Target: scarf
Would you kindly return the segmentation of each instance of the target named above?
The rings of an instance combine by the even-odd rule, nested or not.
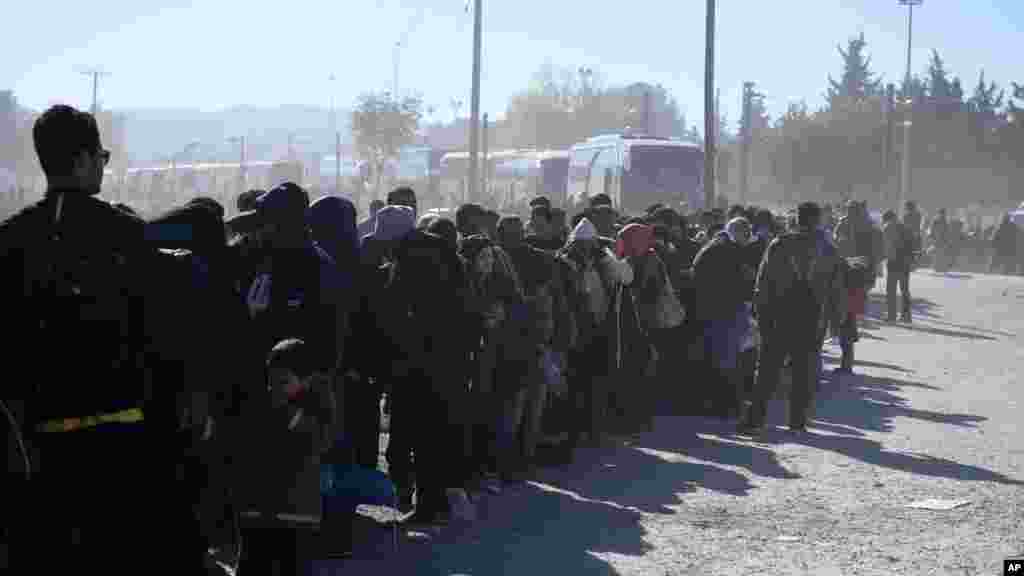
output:
[[[651,252],[655,243],[654,228],[650,226],[639,224],[630,224],[623,228],[616,244],[616,254],[619,258],[630,257],[641,257]]]
[[[335,196],[325,196],[316,200],[310,207],[310,224],[313,237],[316,242],[335,262],[341,270],[351,270],[356,264],[358,257],[358,241],[356,227],[356,211],[354,205],[347,199]]]

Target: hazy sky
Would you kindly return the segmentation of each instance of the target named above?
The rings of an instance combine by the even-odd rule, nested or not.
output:
[[[438,109],[437,118],[451,119],[453,98],[465,101],[461,115],[468,115],[473,21],[462,0],[417,0],[259,2],[239,0],[52,2],[11,0],[4,8],[5,32],[0,37],[0,88],[12,87],[22,104],[38,109],[57,99],[87,108],[91,100],[91,82],[75,70],[97,64],[113,74],[100,82],[100,100],[108,107],[198,107],[210,110],[234,105],[327,104],[349,105],[360,91],[391,88],[394,44],[408,30],[408,41],[400,56],[400,91],[417,90]],[[510,94],[526,86],[530,77],[546,60],[558,66],[588,66],[600,71],[609,84],[646,80],[667,86],[678,99],[690,124],[703,124],[704,0],[563,0],[484,1],[482,110],[501,115]],[[893,0],[720,0],[717,31],[717,83],[730,124],[736,123],[742,81],[756,80],[773,115],[783,111],[788,101],[806,99],[813,107],[821,103],[828,73],[837,74],[840,66],[835,44],[864,31],[876,71],[898,83],[905,67],[906,9]],[[914,17],[914,70],[922,70],[931,48],[938,48],[952,70],[972,87],[981,68],[997,82],[1024,81],[1020,47],[1024,45],[1024,3],[1019,0],[926,0]],[[337,74],[333,88],[327,77]]]

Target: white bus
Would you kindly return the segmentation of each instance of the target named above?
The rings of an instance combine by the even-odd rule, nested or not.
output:
[[[564,205],[566,194],[569,160],[569,152],[565,150],[559,151],[531,151],[516,157],[500,161],[496,164],[489,179],[489,188],[493,197],[500,199],[500,205],[504,207],[525,207],[531,199],[538,196],[546,196],[555,207]]]
[[[304,185],[303,168],[300,162],[276,161],[249,161],[244,164],[220,162],[168,164],[146,167],[129,168],[118,174],[109,169],[105,173],[102,194],[108,200],[127,203],[143,213],[152,214],[180,205],[197,196],[209,196],[223,204],[228,215],[232,215],[235,210],[235,199],[240,192],[246,189],[256,188],[265,190],[288,180]]]
[[[466,202],[469,156],[468,152],[450,152],[443,155],[440,160],[440,172],[439,193],[443,204],[447,206],[457,206]],[[502,208],[507,202],[507,190],[499,189],[492,185],[496,167],[501,164],[528,157],[535,152],[531,150],[499,150],[488,153],[486,163],[483,162],[483,155],[480,156],[480,165],[483,167],[480,176],[482,182],[485,176],[488,182],[487,190],[484,194],[484,203],[493,208]]]
[[[604,193],[611,198],[614,206],[621,212],[632,214],[642,213],[651,205],[660,203],[677,209],[684,202],[693,207],[702,205],[702,187],[704,154],[700,147],[691,143],[671,139],[629,134],[613,134],[593,137],[571,148],[568,173],[567,199],[569,207],[582,208],[592,196]]]

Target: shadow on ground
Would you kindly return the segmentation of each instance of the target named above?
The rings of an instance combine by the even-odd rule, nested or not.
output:
[[[872,292],[868,294],[868,299],[866,303],[866,316],[878,319],[884,319],[887,315],[887,297],[885,293],[884,278],[881,282],[881,289]],[[911,292],[912,296],[911,307],[911,313],[913,317],[940,318],[939,310],[941,310],[942,306],[933,301],[926,298],[913,297],[913,285],[911,282]]]
[[[941,336],[979,340],[994,341],[998,338],[984,333],[1003,335],[1008,334],[995,332],[973,327],[944,323],[950,326],[965,329],[963,330],[953,330],[929,326],[920,322],[908,323],[888,323],[884,321],[888,315],[885,294],[873,293],[869,295],[864,318],[861,325],[864,330],[873,331],[883,326]],[[926,299],[914,298],[912,305],[912,316],[927,323],[945,324],[935,319],[940,317],[932,312],[941,307]],[[862,333],[862,337],[870,339],[881,339],[870,334]]]
[[[894,364],[856,359],[854,363],[854,367],[867,367],[893,371],[905,374],[912,374],[914,371]],[[826,353],[822,353],[823,362],[830,364],[837,364],[841,361],[839,356]],[[927,388],[937,390],[938,388],[922,383],[906,382],[908,386]]]
[[[828,374],[816,396],[818,400],[815,411],[815,419],[825,423],[837,424],[849,428],[882,432],[892,432],[894,418],[912,418],[956,426],[972,427],[988,418],[967,414],[950,414],[912,408],[907,398],[898,394],[904,388],[921,388],[931,390],[941,390],[929,384],[889,377],[872,376],[856,372],[852,374]],[[826,365],[831,364],[836,360],[834,356],[824,355]]]
[[[660,417],[655,432],[632,437],[611,450],[581,451],[574,466],[564,471],[553,468],[545,480],[589,499],[609,502],[654,514],[674,514],[672,507],[682,502],[680,495],[699,488],[736,496],[745,496],[754,488],[746,476],[721,466],[741,467],[758,476],[787,479],[800,477],[781,466],[772,450],[697,434],[721,435],[734,429],[734,425],[711,419],[696,417]]]
[[[892,432],[894,418],[914,418],[944,425],[973,428],[977,423],[985,421],[985,417],[975,415],[945,413],[916,409],[910,406],[906,398],[897,394],[904,387],[935,388],[926,384],[897,379],[854,374],[835,377],[824,383],[817,395],[816,407],[809,427],[812,433],[794,436],[782,430],[769,429],[762,440],[771,442],[789,441],[839,453],[851,458],[870,464],[920,475],[963,480],[986,481],[1015,485],[1024,485],[1022,481],[976,466],[961,464],[947,459],[886,450],[880,442],[867,439],[864,432]],[[815,434],[814,430],[825,431],[829,434]]]
[[[540,483],[528,483],[506,489],[501,496],[486,496],[478,504],[478,520],[472,524],[452,524],[443,528],[411,528],[412,533],[403,530],[399,553],[392,552],[389,532],[381,525],[371,526],[356,544],[356,558],[339,561],[318,561],[313,563],[311,574],[324,575],[340,574],[466,575],[575,574],[609,576],[618,574],[610,564],[593,554],[600,553],[640,556],[651,547],[643,540],[644,530],[639,523],[642,514],[609,503],[590,500]]]

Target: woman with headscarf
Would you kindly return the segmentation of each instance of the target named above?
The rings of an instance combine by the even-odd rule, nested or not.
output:
[[[694,277],[696,289],[696,313],[704,335],[705,357],[708,362],[708,384],[705,407],[724,420],[739,412],[739,374],[737,367],[742,342],[749,329],[749,309],[747,303],[752,299],[754,278],[752,272],[745,266],[746,256],[742,248],[750,241],[750,227],[745,218],[734,218],[701,250],[694,262]]]
[[[321,248],[328,253],[341,271],[352,274],[358,262],[359,252],[359,242],[356,229],[356,209],[352,202],[345,198],[334,196],[320,197],[310,205],[310,227],[314,239]]]
[[[660,326],[658,305],[659,297],[666,281],[665,265],[655,252],[655,231],[652,226],[632,222],[623,228],[616,245],[616,256],[627,261],[634,272],[634,280],[629,286],[623,286],[617,321],[620,334],[622,354],[617,357],[616,380],[620,387],[615,395],[622,432],[644,432],[653,430],[655,398],[653,393],[654,375],[651,370],[658,355],[653,346],[655,333]]]
[[[354,204],[344,197],[324,196],[311,203],[309,213],[310,230],[314,240],[334,261],[342,283],[350,292],[345,303],[349,317],[349,331],[344,335],[346,355],[340,372],[345,393],[344,412],[344,431],[341,438],[336,437],[331,449],[323,461],[335,464],[348,464],[353,459],[358,466],[376,468],[379,449],[379,410],[380,393],[360,377],[360,360],[363,356],[362,346],[364,327],[355,323],[366,323],[368,319],[361,315],[362,273],[359,257],[359,241],[357,229],[357,214]],[[347,518],[341,518],[325,513],[324,530],[343,545],[349,544],[351,525]]]
[[[383,207],[377,212],[373,232],[363,238],[359,253],[358,271],[360,304],[352,319],[352,333],[360,336],[354,340],[350,353],[352,360],[349,365],[351,376],[359,381],[359,385],[366,393],[362,398],[359,410],[360,414],[353,425],[356,461],[361,467],[376,468],[379,450],[377,435],[379,431],[380,397],[390,383],[388,371],[393,353],[391,335],[381,331],[376,314],[395,309],[393,303],[383,301],[382,294],[384,280],[379,272],[382,265],[387,263],[398,240],[412,232],[415,226],[415,215],[410,207],[394,205]]]
[[[633,283],[633,270],[627,261],[617,258],[613,252],[604,245],[595,226],[584,216],[569,236],[568,242],[561,254],[572,267],[573,301],[573,313],[576,317],[577,337],[574,348],[569,352],[569,371],[570,393],[576,401],[578,409],[578,419],[571,432],[569,444],[570,450],[578,444],[584,434],[589,435],[590,444],[599,443],[604,430],[610,380],[620,362],[622,350],[617,323],[621,287]]]
[[[390,438],[387,450],[389,473],[398,490],[401,510],[407,511],[412,508],[413,485],[410,454],[413,440],[410,436],[423,432],[408,428],[408,418],[392,409],[401,402],[396,400],[396,393],[400,392],[405,364],[404,354],[398,342],[400,335],[391,333],[393,326],[401,325],[401,302],[390,301],[392,295],[387,291],[389,270],[400,241],[409,236],[416,229],[416,217],[412,208],[400,205],[388,205],[378,210],[373,233],[363,238],[360,256],[361,304],[353,330],[360,335],[358,350],[352,353],[358,357],[352,366],[367,394],[362,409],[366,411],[366,422],[360,420],[358,437],[363,439],[356,451],[358,464],[370,468],[376,468],[379,450],[376,440],[380,425],[379,418],[381,393],[389,395],[385,409],[390,414],[389,427]]]
[[[150,298],[147,325],[159,355],[153,390],[159,394],[177,393],[177,411],[183,444],[185,481],[189,487],[188,505],[199,505],[203,533],[209,540],[207,548],[233,543],[235,537],[222,528],[229,525],[222,516],[229,504],[229,486],[238,487],[239,478],[231,473],[230,459],[236,452],[232,443],[241,401],[246,395],[246,387],[260,375],[254,344],[246,338],[248,318],[244,306],[236,297],[233,289],[231,255],[227,250],[224,223],[220,212],[201,202],[192,202],[171,210],[146,224],[147,241],[164,250],[168,266],[147,273],[161,297]]]

